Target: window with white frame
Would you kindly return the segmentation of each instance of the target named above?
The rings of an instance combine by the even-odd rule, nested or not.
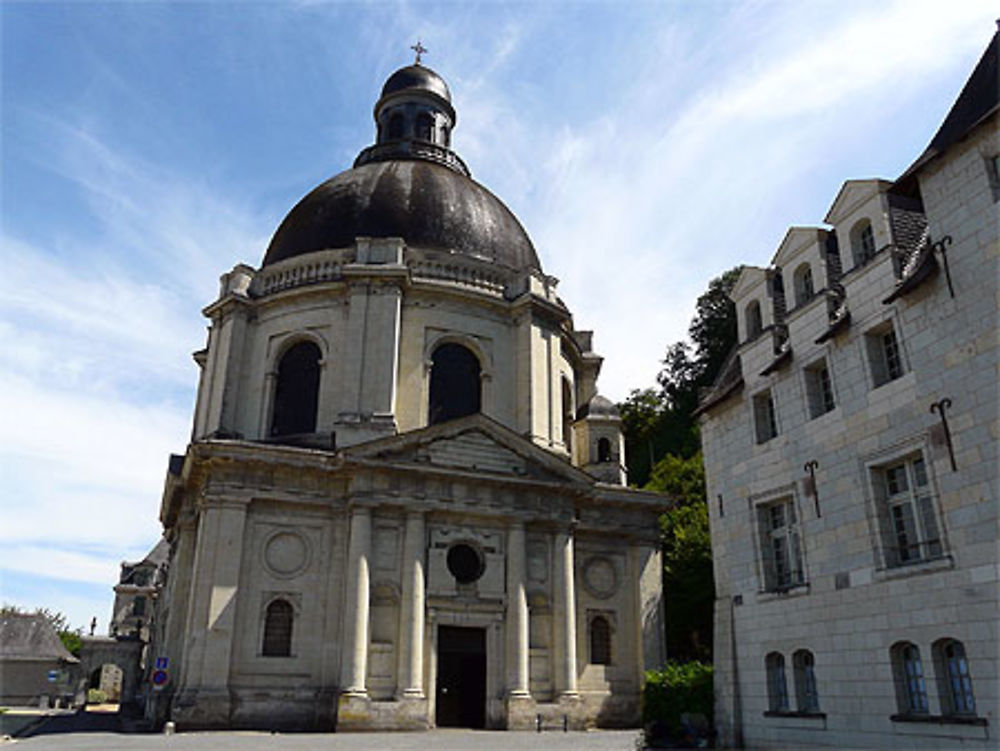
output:
[[[791,497],[757,506],[757,511],[761,545],[761,559],[764,589],[768,591],[782,591],[803,584],[805,580],[801,541],[795,505]]]
[[[876,250],[874,234],[871,222],[867,219],[862,219],[854,225],[850,233],[852,253],[855,267],[859,267],[865,265],[875,256]]]
[[[866,333],[865,338],[868,359],[874,388],[904,376],[905,370],[901,345],[891,321],[887,321]]]
[[[759,444],[765,443],[778,435],[778,430],[774,400],[769,389],[754,396],[752,402],[756,441]]]
[[[805,370],[806,392],[809,410],[810,418],[814,419],[833,410],[835,406],[834,395],[830,373],[826,359],[823,358],[807,366]]]
[[[798,712],[819,712],[818,694],[815,675],[813,654],[809,650],[799,649],[793,655],[793,667],[797,706]]]
[[[943,714],[950,715],[975,715],[976,709],[971,677],[964,646],[961,642],[950,638],[938,640],[933,646],[937,679]]]
[[[909,642],[897,642],[890,651],[897,697],[897,707],[900,714],[909,715],[923,715],[928,713],[929,707],[920,652],[917,646]]]
[[[784,656],[777,652],[771,652],[766,657],[765,661],[767,681],[769,710],[775,712],[788,712],[789,708]]]
[[[922,453],[918,453],[909,457],[872,469],[872,476],[884,550],[885,563],[887,567],[897,567],[937,558],[943,556],[943,545],[939,530],[934,500],[926,466]]]

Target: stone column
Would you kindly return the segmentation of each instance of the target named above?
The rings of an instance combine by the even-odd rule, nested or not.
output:
[[[509,527],[507,539],[507,595],[508,599],[506,616],[507,650],[507,678],[508,696],[513,697],[529,697],[529,618],[526,591],[526,554],[525,531],[523,522],[517,521]]]
[[[559,697],[577,697],[576,620],[574,549],[574,539],[572,527],[564,532],[557,533],[555,540],[555,595],[557,606],[557,628],[558,634],[556,647],[561,650],[559,663],[562,669],[556,675]]]
[[[399,658],[397,680],[397,690],[402,697],[424,699],[423,672],[425,609],[425,585],[424,574],[425,528],[423,511],[412,511],[407,514],[403,552],[403,574],[399,632]]]
[[[372,518],[370,508],[355,505],[351,512],[348,571],[348,587],[345,605],[345,622],[342,664],[342,685],[347,696],[367,697],[366,684],[369,620],[369,561],[371,550],[371,538]]]

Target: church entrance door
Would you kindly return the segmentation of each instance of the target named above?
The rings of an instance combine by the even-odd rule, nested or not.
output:
[[[486,663],[485,629],[447,626],[438,626],[438,657],[436,699],[436,723],[438,727],[485,728]]]

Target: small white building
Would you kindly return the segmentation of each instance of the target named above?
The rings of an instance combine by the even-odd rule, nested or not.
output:
[[[897,181],[848,180],[836,197],[821,227],[791,227],[768,268],[746,267],[731,293],[738,312],[739,345],[699,408],[709,495],[716,587],[715,640],[717,725],[724,743],[751,747],[996,748],[998,712],[998,490],[998,316],[1000,268],[1000,137],[998,133],[997,34],[924,154]]]
[[[188,727],[414,729],[445,725],[530,729],[540,714],[546,724],[636,726],[644,671],[664,659],[657,516],[668,503],[664,496],[624,488],[621,422],[614,406],[596,393],[602,358],[591,349],[591,332],[577,330],[523,227],[501,201],[476,182],[450,145],[456,115],[447,86],[438,74],[416,63],[390,75],[375,106],[376,143],[360,153],[353,167],[317,187],[292,209],[272,238],[259,269],[240,265],[222,276],[219,298],[203,311],[210,321],[207,347],[194,355],[201,368],[192,441],[184,456],[172,458],[160,512],[170,550],[166,583],[159,592],[149,664],[160,666],[164,686],[151,697],[149,714]]]

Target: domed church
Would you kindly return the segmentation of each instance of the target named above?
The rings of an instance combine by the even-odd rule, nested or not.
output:
[[[536,722],[573,728],[637,725],[643,671],[665,659],[657,517],[669,501],[661,495],[625,488],[621,419],[614,405],[596,392],[602,358],[591,349],[592,332],[577,330],[522,225],[500,200],[476,181],[451,145],[457,116],[447,84],[419,59],[389,76],[374,109],[376,143],[360,152],[352,167],[308,192],[278,227],[258,268],[240,264],[222,276],[218,299],[203,310],[210,323],[207,346],[193,356],[201,368],[192,439],[184,455],[171,457],[160,514],[170,548],[169,571],[158,598],[148,663],[164,670],[146,706],[149,717],[185,728],[420,729],[441,726],[532,729]]]

